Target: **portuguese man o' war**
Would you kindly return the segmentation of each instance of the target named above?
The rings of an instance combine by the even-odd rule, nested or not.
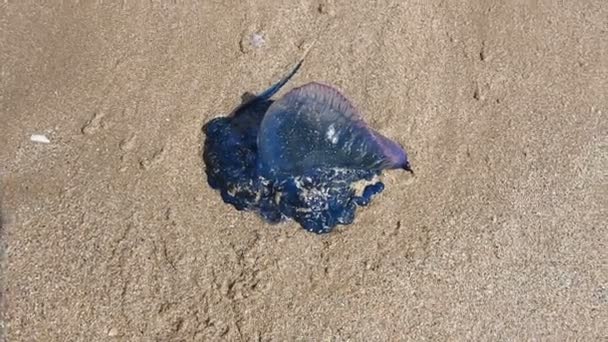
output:
[[[260,94],[245,101],[228,116],[216,118],[207,123],[204,128],[206,135],[203,154],[209,186],[220,191],[223,201],[240,210],[254,211],[271,223],[277,223],[289,218],[295,220],[306,230],[320,234],[330,232],[337,224],[346,225],[353,223],[357,206],[365,206],[384,189],[384,184],[376,179],[384,169],[401,169],[412,172],[406,153],[401,146],[368,127],[359,113],[341,93],[332,87],[313,82],[291,90],[275,102],[271,99],[289,80],[301,66],[301,60],[285,77]]]

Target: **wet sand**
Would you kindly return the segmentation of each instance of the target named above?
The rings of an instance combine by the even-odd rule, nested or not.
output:
[[[102,341],[321,340],[344,341],[431,340],[600,340],[608,338],[608,116],[608,6],[602,0],[531,4],[496,1],[473,1],[466,3],[381,1],[377,2],[317,1],[153,1],[145,2],[59,1],[41,5],[14,1],[0,3],[0,156],[2,236],[2,328],[5,341]],[[407,147],[417,176],[392,171],[383,176],[387,188],[369,207],[359,210],[355,223],[323,236],[308,233],[292,222],[271,226],[251,213],[237,212],[207,186],[201,154],[204,123],[235,108],[244,92],[260,92],[283,75],[316,39],[302,68],[286,89],[316,80],[337,86],[355,103],[371,126]],[[31,134],[45,134],[50,143],[30,142]]]

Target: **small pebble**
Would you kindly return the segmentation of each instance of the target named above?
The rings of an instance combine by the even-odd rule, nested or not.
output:
[[[118,330],[114,327],[112,327],[112,328],[108,330],[108,336],[110,337],[114,337],[118,336]]]
[[[119,144],[119,148],[123,151],[127,151],[132,150],[135,145],[135,139],[136,139],[135,135],[133,135],[128,138],[121,140]]]
[[[326,0],[319,4],[318,8],[317,6],[317,11],[321,14],[332,16],[336,15],[335,14],[333,2],[332,0]]]

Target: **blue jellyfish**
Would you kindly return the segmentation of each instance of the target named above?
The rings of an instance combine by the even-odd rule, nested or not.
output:
[[[236,209],[256,212],[268,222],[277,223],[289,218],[294,220],[307,230],[318,234],[330,232],[338,224],[347,225],[353,222],[357,206],[367,206],[374,196],[383,191],[385,185],[376,178],[386,169],[401,169],[412,172],[405,150],[398,144],[372,129],[364,122],[360,114],[339,91],[329,86],[314,82],[291,90],[274,102],[272,98],[301,67],[301,60],[285,77],[260,94],[247,99],[228,116],[215,118],[204,126],[206,136],[203,155],[209,185],[220,192],[224,202],[233,205]]]

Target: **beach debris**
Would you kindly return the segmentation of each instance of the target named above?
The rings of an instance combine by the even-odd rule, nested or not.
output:
[[[252,50],[261,48],[266,45],[266,40],[264,34],[260,32],[244,32],[239,43],[240,50],[244,53],[250,53]]]
[[[33,134],[29,137],[32,142],[48,144],[50,141],[45,134]]]
[[[258,48],[263,47],[266,43],[266,42],[263,35],[259,33],[253,33],[251,36],[251,44],[254,48]]]
[[[104,118],[105,114],[104,112],[95,112],[90,120],[82,126],[81,130],[82,134],[86,135],[90,135],[94,133],[98,130],[103,127],[102,119]]]

